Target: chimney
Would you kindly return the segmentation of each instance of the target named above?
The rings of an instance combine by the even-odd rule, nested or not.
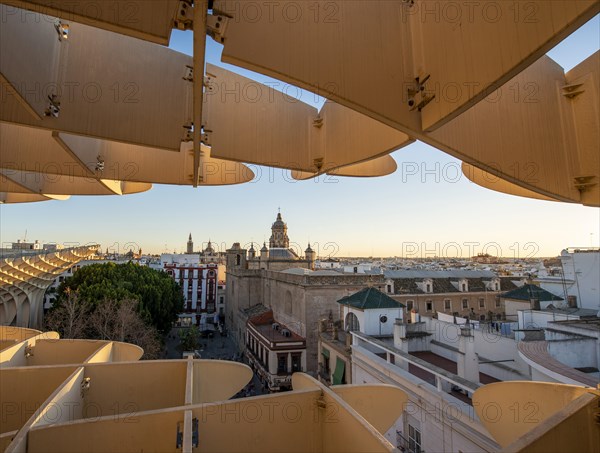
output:
[[[409,352],[409,341],[407,337],[407,324],[402,321],[404,320],[397,318],[394,324],[393,336],[394,340],[394,346],[395,348],[407,353]],[[402,368],[408,371],[408,362],[404,360],[400,360],[395,363]]]
[[[352,345],[352,335],[349,333],[351,332],[346,332],[345,341],[346,348],[348,348],[350,349]]]
[[[479,383],[479,366],[478,357],[475,351],[475,339],[470,327],[463,327],[460,329],[459,342],[459,352],[457,362],[457,374],[461,377],[475,383]]]
[[[325,319],[321,319],[320,324],[320,332],[326,332],[327,328],[327,320]]]
[[[540,310],[540,303],[539,299],[532,298],[530,301],[531,305],[531,309],[534,310]]]

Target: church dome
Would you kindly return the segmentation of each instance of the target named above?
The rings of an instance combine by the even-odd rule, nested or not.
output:
[[[204,254],[211,255],[213,255],[215,252],[214,248],[213,248],[210,239],[209,241],[206,248],[204,250]]]
[[[276,220],[273,224],[272,227],[275,228],[283,228],[287,225],[283,222],[282,218],[281,213],[278,213],[277,216]]]

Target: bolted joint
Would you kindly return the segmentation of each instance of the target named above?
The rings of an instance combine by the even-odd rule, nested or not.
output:
[[[45,116],[50,117],[58,118],[60,111],[60,106],[61,104],[59,98],[56,94],[50,94],[52,95],[48,95],[48,106],[45,111],[44,114]]]
[[[174,20],[173,26],[178,29],[184,31],[193,29],[193,4],[192,0],[181,0],[178,7],[176,16]]]
[[[431,75],[427,74],[423,76],[417,76],[415,79],[415,84],[407,89],[407,101],[410,111],[418,110],[419,112],[426,106],[435,98],[435,94],[430,94],[426,93],[426,84]]]
[[[211,14],[207,16],[207,34],[214,40],[219,43],[224,44],[226,36],[225,35],[227,29],[229,18],[223,15],[217,14]]]

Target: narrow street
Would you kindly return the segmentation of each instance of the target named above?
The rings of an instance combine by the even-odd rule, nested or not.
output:
[[[213,338],[199,338],[199,346],[198,351],[201,359],[212,359],[237,361],[242,363],[246,363],[240,353],[237,352],[237,349],[232,339],[228,336],[222,336],[217,332]],[[178,348],[180,342],[179,331],[186,328],[180,327],[174,327],[166,338],[166,359],[182,359],[182,353]],[[269,393],[268,390],[263,389],[262,384],[255,373],[253,378],[246,388],[244,389],[234,397],[252,396]]]

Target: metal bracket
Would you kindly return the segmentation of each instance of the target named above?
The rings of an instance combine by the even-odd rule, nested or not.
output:
[[[201,135],[201,143],[207,146],[211,146],[210,134],[213,132],[209,130],[204,130],[202,134]]]
[[[57,20],[54,25],[57,32],[59,41],[67,40],[68,38],[69,29],[69,25],[65,23],[64,24],[61,20]]]
[[[324,398],[324,394],[322,390],[321,393],[319,397],[316,401],[317,407],[320,408],[325,409],[327,406],[327,404]]]
[[[435,94],[429,94],[425,92],[426,88],[426,82],[429,80],[430,76],[429,74],[426,75],[421,77],[421,76],[416,77],[415,80],[416,84],[412,87],[407,89],[409,111],[419,110],[419,112],[435,98]]]
[[[95,171],[100,173],[104,171],[105,166],[105,162],[101,155],[98,155],[96,159],[95,168],[94,166]]]
[[[60,103],[61,105],[59,98],[56,94],[51,94],[53,95],[48,95],[48,97],[49,103],[47,108],[44,113],[44,115],[48,117],[51,116],[55,118],[58,118],[60,111]]]
[[[174,21],[174,28],[184,31],[193,29],[193,21],[192,0],[180,0],[175,20]]]
[[[182,141],[187,142],[193,141],[193,136],[194,126],[193,122],[188,122],[181,126],[185,129],[184,136],[182,140]]]
[[[583,192],[589,188],[594,186],[598,184],[597,183],[592,181],[596,178],[593,176],[577,176],[579,177],[574,177],[574,186],[581,192]]]
[[[323,166],[324,162],[324,158],[315,158],[317,159],[313,159],[313,163],[317,169],[319,172]]]
[[[320,128],[323,126],[323,118],[319,115],[317,115],[313,120],[313,124],[312,122],[313,127]]]
[[[207,73],[204,76],[203,84],[207,92],[213,92],[214,90],[213,80],[217,77],[211,74]]]
[[[33,357],[34,356],[33,351],[33,346],[29,345],[25,347],[24,352],[25,358]]]
[[[217,42],[223,44],[225,41],[225,34],[227,29],[229,18],[226,16],[218,14],[211,14],[207,16],[207,34],[213,39]]]
[[[583,83],[580,83],[576,84],[566,85],[561,88],[561,94],[567,98],[572,99],[581,94],[585,92],[585,90],[581,88],[583,85]]]
[[[91,378],[89,377],[85,377],[81,383],[81,397],[83,398],[85,393],[89,390],[91,382]]]
[[[186,81],[193,82],[194,78],[193,66],[187,65],[185,67],[185,72],[183,77],[181,78]]]

